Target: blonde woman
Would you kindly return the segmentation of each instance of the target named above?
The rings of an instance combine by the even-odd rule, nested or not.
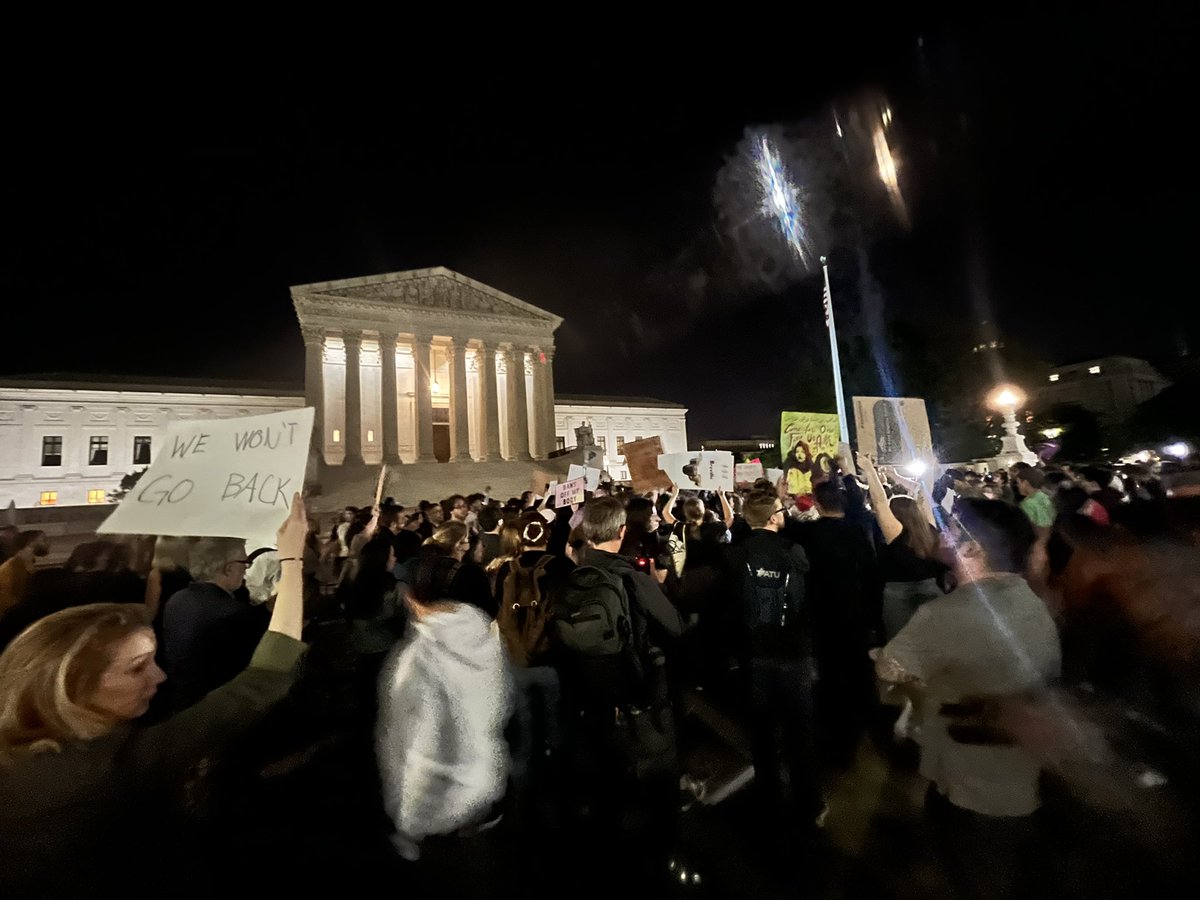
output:
[[[156,643],[147,607],[130,604],[93,604],[60,611],[28,627],[0,656],[0,878],[0,897],[102,896],[131,890],[130,853],[136,852],[138,882],[161,883],[146,866],[161,865],[160,874],[177,880],[183,877],[169,851],[169,801],[191,768],[252,725],[257,715],[287,694],[304,648],[299,639],[302,622],[301,559],[306,528],[304,507],[296,494],[290,515],[277,534],[282,574],[269,628],[246,671],[189,709],[160,724],[142,728],[135,721],[144,714],[165,676],[155,663]]]

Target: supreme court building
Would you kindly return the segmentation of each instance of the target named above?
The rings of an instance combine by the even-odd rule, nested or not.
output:
[[[305,399],[316,411],[315,444],[326,464],[498,461],[543,459],[556,449],[553,375],[554,333],[563,319],[444,267],[297,286],[290,289],[306,346]]]
[[[177,379],[129,379],[55,375],[0,379],[0,506],[26,507],[106,503],[123,476],[150,463],[161,447],[170,421],[243,416],[310,406],[316,410],[313,444],[313,479],[336,483],[339,477],[385,462],[398,467],[397,494],[410,501],[488,485],[507,491],[529,486],[531,474],[553,471],[536,462],[575,445],[575,428],[587,422],[603,452],[604,464],[618,481],[625,476],[623,442],[659,435],[667,453],[687,450],[686,407],[654,399],[599,396],[556,396],[553,379],[554,333],[562,318],[451,270],[439,267],[296,286],[290,290],[306,349],[304,389]]]

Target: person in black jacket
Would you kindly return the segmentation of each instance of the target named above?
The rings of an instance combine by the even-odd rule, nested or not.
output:
[[[813,522],[788,522],[783,534],[803,546],[810,564],[808,591],[815,656],[819,677],[815,695],[817,719],[822,736],[821,745],[828,762],[837,765],[851,765],[877,699],[867,650],[880,644],[882,624],[879,575],[875,552],[863,530],[845,519],[845,498],[839,481],[827,480],[814,484],[814,498],[821,517]]]
[[[773,492],[752,493],[742,511],[753,532],[728,554],[729,584],[740,615],[740,653],[749,691],[756,784],[768,809],[782,806],[783,794],[778,761],[781,749],[791,791],[790,806],[798,822],[805,828],[817,824],[824,811],[814,739],[812,638],[805,586],[809,565],[804,549],[779,534],[786,520],[785,507]],[[784,746],[780,746],[777,733],[782,732]]]

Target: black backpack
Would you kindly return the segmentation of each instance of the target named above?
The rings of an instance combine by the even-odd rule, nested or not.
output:
[[[797,570],[792,558],[783,550],[744,547],[735,562],[740,568],[742,622],[749,636],[749,650],[754,653],[785,654],[789,655],[800,650],[796,637],[802,625],[804,590],[803,574]]]
[[[644,700],[646,682],[644,662],[644,627],[630,601],[631,587],[624,578],[599,567],[583,565],[573,570],[554,610],[554,629],[558,642],[574,659],[572,667],[582,680],[584,690],[591,700],[602,705],[641,704]]]

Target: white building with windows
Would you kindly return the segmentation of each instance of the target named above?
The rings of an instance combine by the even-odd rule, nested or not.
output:
[[[664,454],[687,451],[686,409],[683,405],[649,398],[629,398],[583,395],[557,395],[555,405],[555,430],[557,450],[576,445],[575,428],[586,424],[592,427],[595,441],[604,454],[605,467],[615,480],[628,480],[629,476],[622,452],[624,443],[654,436],[661,437]]]
[[[1090,360],[1050,369],[1045,380],[1034,393],[1039,404],[1043,409],[1058,404],[1076,404],[1095,413],[1103,423],[1118,423],[1128,418],[1140,404],[1152,398],[1171,384],[1170,380],[1161,374],[1148,361],[1128,357],[1114,356]]]
[[[270,413],[303,406],[303,390],[280,391],[226,383],[201,384],[167,379],[116,384],[93,378],[51,375],[35,379],[0,379],[0,506],[70,506],[105,503],[124,475],[148,466],[161,447],[167,424],[173,420],[225,418]]]

